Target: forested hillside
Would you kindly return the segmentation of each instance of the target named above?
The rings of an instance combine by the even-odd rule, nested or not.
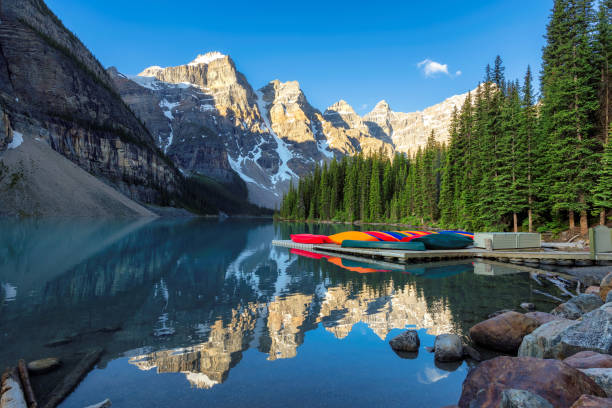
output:
[[[612,0],[600,1],[596,10],[593,0],[556,0],[550,17],[543,54],[539,98],[534,94],[533,75],[529,66],[522,80],[510,80],[505,77],[502,60],[498,55],[492,67],[487,65],[483,81],[475,92],[469,95],[461,109],[454,112],[449,131],[449,145],[438,145],[432,133],[426,146],[411,157],[396,155],[391,161],[380,155],[366,157],[360,155],[323,165],[290,189],[281,205],[280,216],[284,218],[354,221],[399,221],[473,230],[495,230],[574,229],[577,216],[581,233],[586,234],[588,226],[596,222],[605,223],[612,207],[612,166],[610,72],[612,53]]]

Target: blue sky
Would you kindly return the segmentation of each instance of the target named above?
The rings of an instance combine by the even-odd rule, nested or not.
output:
[[[303,2],[271,1],[230,2],[197,0],[167,1],[116,0],[94,1],[70,0],[47,0],[48,4],[70,30],[75,32],[105,66],[116,66],[122,73],[135,74],[150,65],[172,66],[187,63],[201,53],[216,50],[230,55],[255,89],[274,79],[283,81],[298,80],[310,103],[321,110],[340,99],[347,100],[360,114],[367,113],[380,99],[385,99],[395,111],[415,111],[439,102],[449,96],[474,88],[483,75],[485,65],[499,53],[505,62],[507,78],[522,78],[528,63],[538,73],[545,29],[553,0],[455,1],[451,0],[394,2],[316,1]]]

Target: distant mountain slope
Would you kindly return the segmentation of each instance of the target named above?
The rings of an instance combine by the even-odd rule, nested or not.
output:
[[[6,151],[2,156],[0,167],[0,216],[101,216],[105,217],[116,216],[155,216],[152,212],[127,197],[90,174],[55,151],[41,139],[37,140],[28,136],[14,133],[19,140],[19,145]]]
[[[0,152],[6,149],[13,131],[41,139],[59,153],[90,173],[105,180],[128,196],[143,202],[164,204],[179,191],[181,178],[177,169],[160,151],[148,130],[131,111],[118,95],[108,74],[95,58],[71,32],[67,30],[41,0],[3,0],[0,5]]]
[[[233,59],[218,52],[200,55],[192,62],[174,67],[151,66],[136,76],[125,76],[112,67],[108,71],[123,99],[143,121],[154,136],[159,147],[185,172],[195,172],[221,181],[229,179],[233,170],[247,183],[250,201],[269,207],[276,206],[291,180],[313,170],[315,164],[322,161],[363,152],[367,154],[378,152],[390,155],[396,152],[414,153],[418,147],[424,145],[430,131],[434,129],[440,142],[448,139],[448,126],[453,108],[461,105],[467,94],[455,96],[422,112],[409,113],[393,112],[385,101],[381,101],[372,112],[361,118],[348,103],[342,100],[329,107],[322,113],[310,104],[296,81],[282,83],[276,79],[255,92],[243,73],[237,72]]]

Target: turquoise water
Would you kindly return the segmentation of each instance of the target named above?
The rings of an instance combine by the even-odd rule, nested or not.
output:
[[[343,226],[293,224],[243,220],[212,221],[193,219],[163,220],[0,220],[0,366],[13,365],[20,357],[27,360],[56,356],[64,361],[63,367],[54,373],[33,378],[36,393],[41,401],[87,350],[97,347],[105,349],[100,362],[61,406],[82,407],[109,398],[116,407],[188,407],[195,406],[242,407],[331,406],[335,407],[396,406],[433,407],[457,403],[462,383],[473,361],[439,365],[424,347],[432,346],[436,334],[451,332],[465,336],[470,326],[499,309],[517,307],[522,301],[534,301],[540,310],[549,310],[553,305],[531,290],[537,288],[558,295],[554,287],[540,287],[527,275],[505,268],[466,261],[437,265],[392,268],[388,265],[372,265],[331,258],[314,259],[290,253],[287,248],[271,247],[271,239],[284,239],[296,232],[332,233],[349,227]],[[386,342],[407,327],[418,329],[422,344],[418,354],[397,355]]]

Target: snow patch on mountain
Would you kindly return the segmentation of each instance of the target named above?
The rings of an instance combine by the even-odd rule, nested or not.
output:
[[[279,157],[280,161],[277,173],[271,177],[272,184],[276,184],[278,181],[290,179],[294,177],[299,177],[288,167],[288,162],[293,156],[286,143],[273,131],[270,123],[268,110],[265,105],[265,101],[263,99],[263,94],[261,90],[256,91],[257,98],[256,102],[265,125],[268,131],[274,138],[277,143],[276,151]]]
[[[206,65],[215,60],[220,59],[225,57],[227,56],[217,51],[212,51],[214,52],[209,52],[205,54],[201,54],[196,57],[193,61],[188,64],[189,66],[193,66],[197,65],[204,64]]]

